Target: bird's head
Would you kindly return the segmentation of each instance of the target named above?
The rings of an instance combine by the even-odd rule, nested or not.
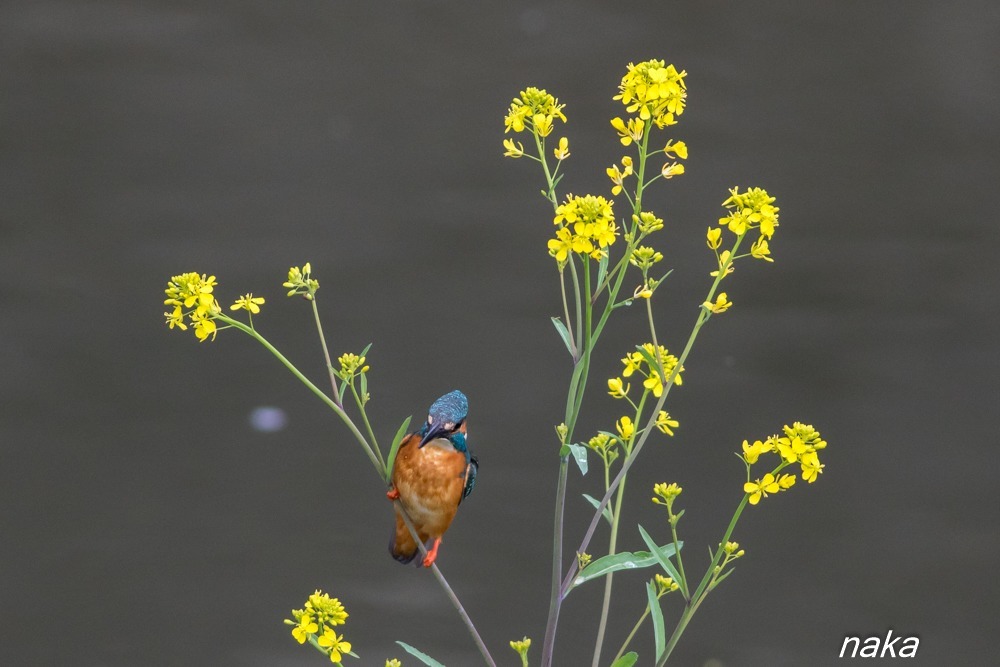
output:
[[[468,411],[468,401],[466,397],[461,391],[455,390],[440,397],[431,405],[426,423],[420,430],[421,440],[419,448],[438,438],[448,439],[457,451],[467,452],[466,435],[467,431],[466,422]]]

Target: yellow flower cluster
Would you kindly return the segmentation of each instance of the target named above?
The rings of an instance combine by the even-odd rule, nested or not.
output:
[[[568,195],[565,202],[557,207],[553,223],[557,225],[556,238],[548,241],[549,254],[562,266],[567,260],[570,252],[589,256],[597,261],[607,253],[606,249],[616,241],[618,231],[613,210],[613,203],[603,197],[591,195],[581,196]]]
[[[533,87],[529,87],[519,93],[519,97],[514,98],[505,119],[505,132],[521,132],[527,129],[542,137],[548,136],[552,132],[554,120],[558,119],[565,123],[566,118],[562,111],[565,105],[559,104],[557,99],[545,91]]]
[[[341,367],[338,376],[342,379],[347,380],[356,375],[365,373],[369,371],[370,366],[366,365],[366,357],[357,355],[352,353],[347,353],[337,358]]]
[[[636,64],[629,64],[627,74],[622,78],[618,94],[613,99],[622,101],[629,113],[638,113],[640,121],[653,121],[660,129],[676,123],[675,117],[680,115],[684,112],[686,95],[685,71],[678,72],[673,65],[667,65],[661,60],[650,60]]]
[[[665,347],[659,346],[659,359],[663,367],[663,375],[661,375],[657,366],[657,349],[651,343],[647,343],[642,346],[642,350],[631,353],[621,360],[625,366],[621,376],[627,378],[637,371],[646,376],[643,385],[646,390],[652,391],[653,395],[658,398],[662,395],[665,383],[677,367],[678,359],[669,353]],[[681,385],[683,368],[680,368],[674,380],[674,384]]]
[[[194,333],[200,342],[212,337],[213,341],[218,330],[214,319],[222,310],[213,294],[214,288],[217,284],[215,277],[193,272],[172,276],[165,291],[167,298],[163,304],[174,307],[172,311],[164,313],[167,325],[172,329],[176,327],[186,331],[185,316],[194,329]]]
[[[770,239],[773,235],[778,224],[778,213],[780,209],[772,204],[777,200],[761,188],[751,188],[740,194],[737,187],[730,190],[731,196],[721,204],[729,210],[729,214],[719,220],[719,225],[727,227],[732,232],[738,236],[742,235],[753,229],[759,229],[761,238]]]
[[[292,611],[293,620],[285,620],[286,624],[293,625],[292,635],[301,645],[311,639],[315,639],[316,643],[328,656],[333,663],[340,663],[345,653],[356,657],[351,651],[351,644],[335,631],[336,626],[345,624],[348,614],[339,600],[317,590],[308,598],[303,609]]]
[[[619,457],[618,445],[620,441],[607,433],[602,432],[590,439],[586,446],[599,455],[604,461],[606,465],[609,465]]]
[[[784,466],[799,463],[802,477],[808,483],[814,482],[825,467],[819,461],[818,452],[826,447],[827,443],[811,425],[796,422],[791,426],[785,425],[783,429],[784,435],[773,435],[762,441],[758,439],[751,444],[745,439],[742,446],[743,452],[742,456],[748,467],[756,463],[763,454],[775,453],[783,460],[775,470],[752,482],[748,481],[744,486],[744,491],[750,495],[749,503],[757,504],[762,497],[785,490],[794,485],[796,478],[792,475],[776,475]]]
[[[315,293],[320,287],[318,281],[311,277],[311,263],[307,262],[303,267],[290,267],[288,274],[288,279],[282,286],[289,289],[288,295],[289,297],[300,294],[304,296],[307,300],[313,300]]]
[[[679,586],[672,578],[659,574],[654,574],[654,581],[656,589],[657,598],[661,597],[666,594],[678,590]]]
[[[651,501],[656,504],[665,505],[669,507],[673,504],[674,500],[682,493],[683,489],[676,483],[658,483],[654,485],[654,495]]]

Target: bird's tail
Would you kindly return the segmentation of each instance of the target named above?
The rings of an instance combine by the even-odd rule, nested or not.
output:
[[[396,516],[396,524],[389,543],[389,550],[393,558],[401,563],[406,564],[411,562],[420,553],[417,545],[399,513],[397,511]],[[419,567],[420,562],[416,563]]]

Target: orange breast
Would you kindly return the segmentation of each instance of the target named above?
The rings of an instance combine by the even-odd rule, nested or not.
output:
[[[443,447],[439,441],[433,441],[418,449],[421,436],[412,433],[401,446],[395,461],[392,479],[401,499],[423,540],[440,537],[448,528],[454,517],[464,489],[467,464],[465,454],[448,445]]]

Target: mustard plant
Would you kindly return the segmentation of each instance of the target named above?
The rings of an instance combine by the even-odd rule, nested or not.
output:
[[[666,510],[663,522],[651,530],[623,522],[628,475],[650,436],[672,438],[681,423],[665,409],[672,387],[683,385],[686,362],[704,325],[735,307],[728,291],[737,263],[773,263],[770,246],[780,222],[776,199],[761,187],[731,188],[722,202],[723,215],[704,232],[708,251],[708,286],[679,354],[660,343],[653,307],[670,271],[661,269],[668,255],[651,244],[668,223],[650,207],[650,187],[684,176],[689,147],[673,133],[687,107],[687,73],[659,59],[629,65],[614,97],[625,109],[609,123],[626,154],[605,170],[611,185],[609,193],[576,195],[559,191],[571,153],[569,138],[554,133],[567,123],[564,104],[545,90],[528,86],[513,99],[505,117],[504,157],[537,162],[543,179],[543,195],[551,207],[553,235],[545,247],[555,269],[561,314],[551,320],[574,366],[555,430],[556,490],[548,613],[539,665],[553,666],[561,609],[571,591],[590,581],[603,581],[604,593],[596,618],[592,666],[599,666],[605,653],[615,573],[627,569],[658,568],[639,590],[627,591],[641,611],[608,665],[631,667],[643,652],[645,664],[664,665],[700,606],[733,572],[733,563],[748,552],[731,539],[744,510],[791,489],[799,477],[811,485],[824,470],[818,456],[827,444],[812,426],[797,422],[759,440],[745,440],[736,454],[747,470],[739,490],[733,482],[736,507],[700,578],[689,574],[679,533],[682,487],[676,482],[656,483],[650,501]],[[365,453],[383,485],[389,483],[397,451],[411,421],[405,418],[386,448],[380,446],[369,415],[369,349],[341,353],[333,364],[317,306],[320,285],[308,263],[290,268],[283,288],[310,303],[330,385],[329,393],[317,387],[257,330],[254,320],[267,300],[248,292],[237,298],[226,312],[215,298],[216,276],[193,272],[171,277],[166,290],[166,323],[171,329],[192,330],[199,342],[211,341],[228,328],[253,337],[337,415]],[[599,383],[619,408],[619,418],[580,437],[582,410],[596,348],[614,312],[631,306],[645,310],[646,329],[633,349],[620,351],[621,372]],[[287,621],[297,642],[311,644],[338,666],[346,656],[358,657],[339,629],[349,616],[340,601],[317,590]],[[566,558],[565,511],[572,460],[584,476],[595,458],[601,471],[596,494],[581,493],[595,511],[571,557]],[[496,665],[491,653],[436,563],[429,567],[455,608],[487,665]],[[653,624],[654,646],[636,649],[631,644],[647,618]],[[524,667],[529,665],[530,638],[509,642]],[[397,642],[412,658],[432,667],[442,664],[407,643]],[[625,552],[618,547],[624,530],[647,548]],[[427,552],[398,498],[394,502],[424,556]],[[669,635],[662,599],[677,599],[670,616],[676,619]],[[602,521],[608,526],[606,546],[591,546]],[[392,657],[385,667],[400,667],[401,661]]]

